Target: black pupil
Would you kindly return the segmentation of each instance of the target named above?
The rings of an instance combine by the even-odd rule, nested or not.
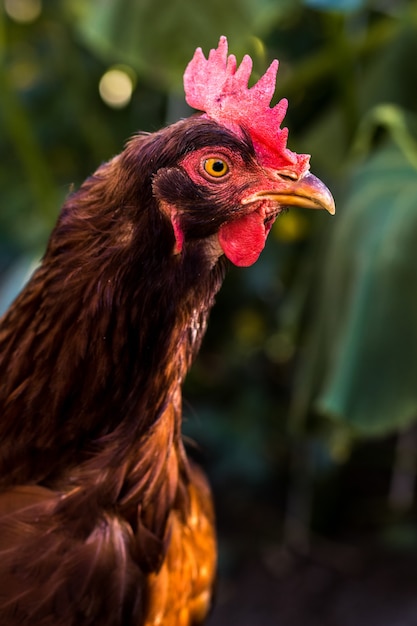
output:
[[[212,167],[213,171],[220,173],[225,169],[225,167],[224,163],[220,160],[213,162]]]

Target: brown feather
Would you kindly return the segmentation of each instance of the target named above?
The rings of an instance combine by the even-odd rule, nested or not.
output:
[[[234,216],[241,183],[231,180],[226,194],[193,182],[179,163],[186,154],[209,147],[226,149],[254,176],[254,150],[243,131],[243,140],[206,119],[194,117],[151,135],[137,135],[121,154],[99,168],[65,203],[41,264],[0,323],[0,623],[15,626],[25,624],[33,626],[189,626],[200,623],[210,608],[216,561],[214,518],[210,492],[201,472],[187,462],[181,437],[181,386],[205,333],[208,315],[224,275],[225,263],[212,240],[222,223]],[[165,207],[174,207],[180,218],[185,242],[181,254],[175,254],[175,233]]]

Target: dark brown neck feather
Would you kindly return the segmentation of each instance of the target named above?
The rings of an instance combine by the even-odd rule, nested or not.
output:
[[[164,488],[170,501],[175,498],[174,479],[170,482],[165,477],[186,470],[180,438],[181,385],[204,334],[208,314],[223,277],[223,262],[212,268],[198,245],[190,245],[182,256],[173,256],[173,229],[158,209],[149,188],[135,188],[118,156],[93,175],[65,204],[41,265],[2,321],[0,328],[0,441],[0,473],[4,485],[29,482],[36,482],[50,486],[102,482],[104,499],[118,502],[128,509],[147,490],[161,487],[161,470],[155,462],[155,447],[162,454],[165,473]],[[148,515],[163,518],[159,513],[150,511]]]

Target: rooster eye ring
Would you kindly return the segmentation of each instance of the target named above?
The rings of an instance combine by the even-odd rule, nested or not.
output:
[[[220,158],[214,157],[203,160],[203,165],[204,171],[212,177],[219,178],[225,176],[229,171],[229,167],[226,161]]]

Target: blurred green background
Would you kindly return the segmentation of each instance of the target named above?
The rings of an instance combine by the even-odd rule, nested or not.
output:
[[[182,72],[198,45],[207,53],[225,33],[231,52],[253,56],[255,79],[275,57],[280,60],[276,98],[286,96],[290,103],[286,123],[290,129],[289,148],[312,154],[312,169],[334,192],[337,216],[292,210],[277,220],[260,261],[250,269],[231,268],[215,307],[201,353],[186,383],[184,435],[198,442],[190,451],[205,466],[214,488],[218,514],[221,579],[218,610],[211,623],[276,624],[275,610],[283,616],[280,624],[361,625],[360,612],[323,613],[313,606],[318,597],[333,607],[352,581],[362,580],[366,603],[377,590],[389,606],[410,607],[397,591],[406,589],[417,568],[417,537],[415,487],[417,456],[417,2],[409,0],[209,0],[0,0],[0,310],[10,303],[41,254],[62,202],[72,185],[77,186],[102,162],[121,150],[126,139],[137,130],[152,131],[189,113],[182,92]],[[292,589],[313,603],[307,621],[292,608],[285,612]],[[368,597],[363,571],[390,572]],[[319,590],[310,591],[318,562],[327,576]],[[382,617],[366,616],[366,624],[394,624],[385,606]],[[245,604],[245,585],[253,591],[255,574],[263,589]],[[415,604],[407,625],[417,624],[417,609],[411,588],[406,600]],[[386,564],[400,555],[395,567]],[[288,579],[299,582],[288,590]]]

